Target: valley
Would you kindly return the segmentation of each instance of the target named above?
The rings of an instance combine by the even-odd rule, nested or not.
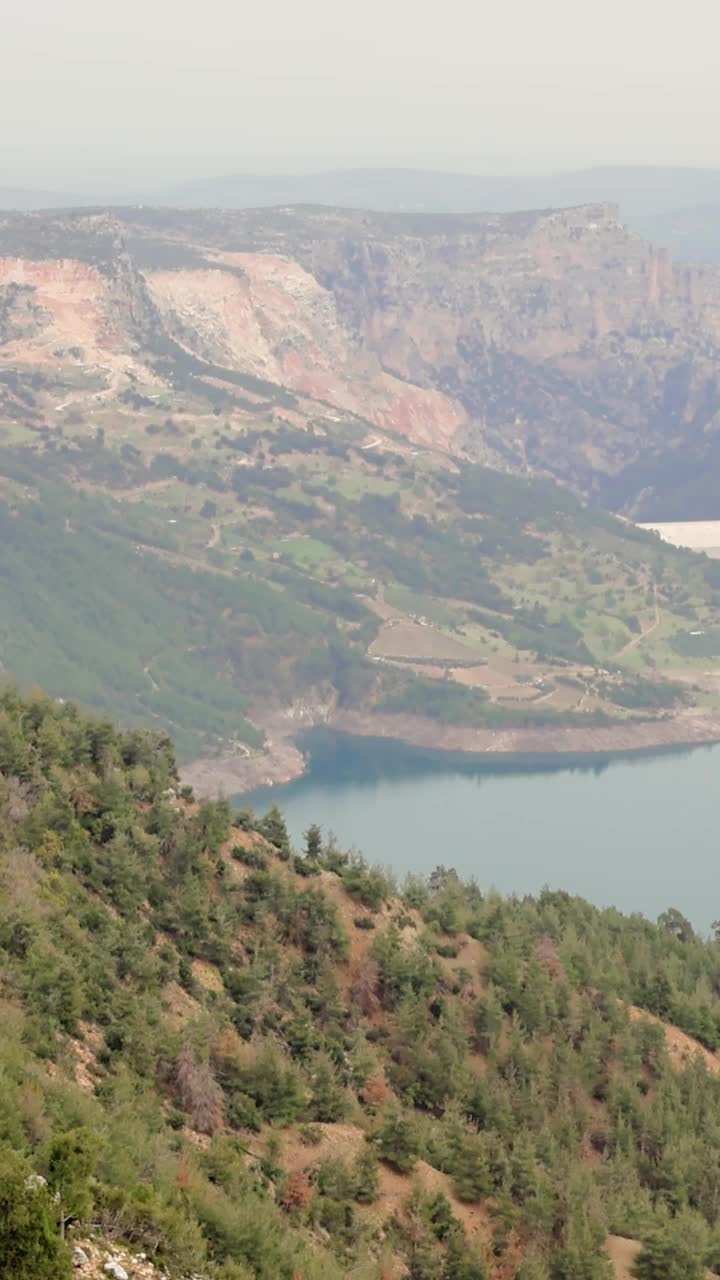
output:
[[[621,226],[611,208],[599,207],[538,214],[444,218],[296,209],[234,212],[136,209],[3,216],[0,221],[0,475],[4,548],[0,657],[5,675],[172,732],[190,778],[235,791],[295,776],[304,766],[294,736],[314,725],[472,753],[604,753],[720,738],[720,582],[713,560],[677,548],[594,505],[602,489],[678,433],[713,440],[716,281],[712,271],[681,272]]]
[[[436,253],[448,286],[473,252],[477,292],[488,268],[503,280],[524,236],[540,267],[552,242],[556,289],[565,289],[571,260],[601,262],[610,245],[632,248],[639,268],[633,306],[655,305],[672,287],[652,259],[604,211],[434,223],[298,211],[230,215],[147,212],[10,216],[0,221],[4,307],[1,317],[0,485],[4,500],[5,576],[0,658],[7,674],[172,732],[194,778],[234,791],[294,776],[303,766],[292,737],[312,723],[464,751],[602,751],[717,739],[720,703],[714,662],[720,630],[720,596],[714,566],[590,507],[564,488],[508,470],[509,437],[487,429],[480,440],[465,392],[449,398],[426,360],[409,381],[398,341],[413,334],[387,296],[378,312],[378,270],[391,262],[377,238],[393,233],[397,268],[434,279],[427,253]],[[449,340],[435,303],[422,322],[435,344]],[[348,232],[365,244],[353,283],[347,272]],[[516,284],[502,315],[522,315]],[[473,306],[466,287],[456,300],[468,316]],[[423,284],[413,306],[428,307]]]
[[[716,14],[706,0],[691,5],[453,4],[98,4],[40,2],[5,13],[0,199],[0,1280],[720,1280],[720,927],[717,784],[720,755],[720,191]]]
[[[365,265],[335,290],[271,245],[272,217],[253,226],[269,243],[238,247],[225,225],[193,248],[180,225],[152,239],[102,214],[6,223],[0,316],[0,1004],[9,1030],[0,1047],[0,1183],[22,1202],[36,1170],[55,1188],[59,1160],[77,1161],[71,1234],[79,1280],[104,1280],[109,1264],[136,1280],[207,1279],[512,1280],[627,1279],[636,1259],[674,1249],[695,1275],[720,1263],[707,1187],[720,1039],[715,944],[700,941],[716,913],[704,882],[715,754],[645,756],[645,751],[720,740],[720,589],[712,526],[646,529],[595,506],[589,486],[519,452],[518,436],[486,429],[474,409],[398,348],[388,372],[390,300],[374,295],[366,334]],[[664,1206],[677,1128],[696,1124],[676,1090],[692,1087],[707,1109],[674,1192],[684,1207],[670,1223]],[[273,807],[262,817],[201,796],[250,792],[260,812],[279,794],[290,824]],[[319,729],[332,739],[333,794],[304,735]],[[48,1227],[42,1247],[54,1280],[67,1276],[71,1256]],[[342,843],[314,827],[337,818]],[[436,865],[447,853],[471,883]],[[46,1219],[55,1222],[50,1192],[38,1191]],[[361,842],[371,859],[342,851]]]

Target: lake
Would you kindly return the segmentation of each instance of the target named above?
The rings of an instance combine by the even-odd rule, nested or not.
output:
[[[284,810],[293,842],[300,847],[304,830],[314,821],[335,834],[343,847],[352,847],[401,875],[408,871],[427,873],[439,864],[455,867],[460,875],[506,893],[535,893],[545,885],[582,895],[598,905],[610,905],[654,918],[669,905],[678,907],[703,932],[720,914],[720,812],[716,790],[720,768],[720,746],[596,759],[467,758],[427,752],[383,739],[361,739],[314,729],[298,743],[311,756],[307,774],[289,785],[263,789],[235,799],[262,812],[274,802]]]

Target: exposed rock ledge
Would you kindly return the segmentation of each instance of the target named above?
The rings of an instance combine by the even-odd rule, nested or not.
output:
[[[643,721],[627,721],[605,726],[511,729],[478,729],[444,725],[423,717],[339,710],[318,717],[316,723],[351,735],[392,739],[410,746],[476,755],[605,755],[720,742],[720,713],[693,708],[671,716]],[[265,749],[255,755],[221,755],[196,760],[181,769],[182,782],[192,785],[199,794],[241,794],[260,786],[284,784],[304,774],[306,759],[292,740],[299,729],[311,727],[311,721],[304,716],[301,723],[284,721],[282,732],[275,721]]]

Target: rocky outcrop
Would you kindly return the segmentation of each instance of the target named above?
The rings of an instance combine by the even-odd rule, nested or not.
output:
[[[72,1249],[72,1256],[73,1273],[77,1280],[172,1280],[167,1270],[157,1265],[143,1252],[136,1252],[101,1239],[91,1239],[75,1243]],[[205,1280],[204,1276],[187,1277],[187,1280]]]
[[[605,481],[644,454],[682,437],[703,438],[720,425],[720,275],[708,270],[675,269],[669,258],[624,229],[612,205],[517,215],[418,219],[318,210],[195,216],[218,249],[242,237],[253,252],[220,252],[214,272],[167,273],[153,283],[160,309],[182,317],[184,333],[212,334],[216,356],[260,371],[294,388],[363,412],[376,423],[414,439],[552,473],[585,491],[601,493]],[[242,281],[221,272],[231,264],[242,271]]]
[[[349,326],[340,313],[336,295],[300,264],[285,256],[251,253],[227,253],[208,263],[206,270],[148,271],[147,278],[152,298],[168,332],[186,348],[216,366],[238,369],[316,400],[356,414],[418,442],[449,448],[459,428],[468,418],[459,402],[430,386],[420,387],[385,366],[378,352]]]
[[[588,492],[602,492],[604,477],[618,472],[644,454],[668,447],[680,437],[691,446],[720,427],[720,274],[708,270],[674,269],[669,258],[623,228],[613,207],[601,206],[574,210],[470,219],[427,219],[423,234],[407,234],[390,219],[356,218],[342,238],[321,236],[298,250],[337,299],[338,312],[392,375],[435,389],[462,406],[467,419],[454,438],[455,445],[474,453],[489,446],[509,463],[547,471]]]
[[[121,1263],[114,1259],[110,1259],[104,1264],[103,1269],[104,1274],[110,1277],[110,1280],[129,1280],[129,1275]]]

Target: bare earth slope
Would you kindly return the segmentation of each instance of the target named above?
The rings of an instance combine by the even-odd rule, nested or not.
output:
[[[301,262],[333,296],[337,317],[352,346],[411,387],[435,388],[445,398],[433,442],[551,472],[586,491],[618,496],[629,506],[640,498],[642,477],[632,476],[637,493],[607,479],[647,455],[654,463],[681,442],[689,451],[711,449],[720,402],[716,373],[720,323],[720,277],[713,271],[674,266],[669,258],[620,225],[615,208],[604,205],[524,214],[453,217],[411,217],[294,209],[257,213],[174,215],[185,235],[266,253],[279,250]],[[395,411],[378,422],[419,439],[412,417]]]
[[[360,340],[344,325],[335,295],[299,264],[284,256],[230,252],[204,270],[153,271],[147,274],[152,297],[170,333],[198,354],[220,365],[242,370],[343,409],[362,413],[373,422],[423,443],[451,447],[457,429],[467,420],[465,410],[431,387],[416,387],[386,369],[379,355]]]

